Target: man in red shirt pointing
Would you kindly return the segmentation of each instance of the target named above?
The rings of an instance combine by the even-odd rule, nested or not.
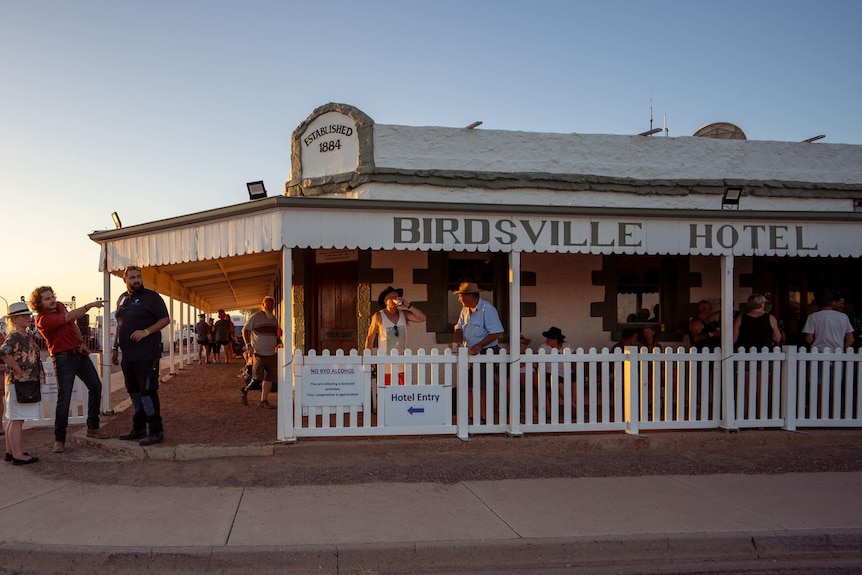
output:
[[[87,437],[105,439],[108,434],[99,430],[99,412],[101,401],[102,384],[95,367],[89,358],[89,351],[76,322],[92,308],[102,308],[102,301],[90,302],[69,312],[64,304],[57,301],[55,293],[50,286],[42,286],[35,289],[30,296],[30,307],[37,313],[36,325],[46,342],[49,353],[53,361],[57,383],[57,398],[54,433],[55,439],[52,452],[61,454],[65,449],[65,445],[72,391],[76,375],[84,383],[88,390]]]

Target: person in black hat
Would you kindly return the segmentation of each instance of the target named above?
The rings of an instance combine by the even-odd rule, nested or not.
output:
[[[566,336],[562,333],[560,327],[552,326],[546,331],[542,332],[542,336],[546,338],[545,342],[540,345],[539,350],[547,354],[551,354],[555,352],[562,353],[564,348],[563,343],[565,342]],[[559,381],[562,382],[564,379],[565,362],[557,362],[558,368],[557,372]],[[549,362],[545,364],[545,371],[550,375],[552,372],[553,363]]]
[[[411,303],[403,299],[403,289],[389,286],[379,294],[377,302],[382,309],[374,314],[366,337],[365,348],[369,349],[373,348],[376,339],[378,348],[384,351],[388,355],[393,350],[398,350],[399,355],[403,355],[406,348],[406,328],[408,323],[422,322],[426,320],[426,315]],[[403,365],[401,365],[399,371],[399,384],[404,384]],[[390,376],[387,372],[385,384],[390,385]]]

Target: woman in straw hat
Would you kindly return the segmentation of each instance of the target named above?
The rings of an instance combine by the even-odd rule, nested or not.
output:
[[[14,382],[38,381],[40,385],[44,384],[44,372],[41,367],[41,358],[39,346],[30,330],[31,318],[30,310],[25,302],[15,302],[8,307],[8,313],[4,318],[8,326],[7,338],[0,347],[0,357],[7,367],[5,397],[7,407],[6,414],[7,419],[5,439],[6,447],[5,460],[16,465],[24,465],[37,462],[38,458],[30,455],[22,450],[21,441],[23,421],[40,418],[41,402],[29,403],[19,403]]]

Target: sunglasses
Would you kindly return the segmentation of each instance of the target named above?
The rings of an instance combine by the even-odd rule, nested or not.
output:
[[[394,334],[397,338],[400,335],[399,328],[396,324],[393,328],[394,332]]]

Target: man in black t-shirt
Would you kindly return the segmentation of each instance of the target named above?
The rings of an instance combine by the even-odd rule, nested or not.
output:
[[[140,445],[145,446],[161,443],[164,438],[158,393],[159,365],[162,351],[161,330],[171,322],[163,299],[158,293],[143,287],[141,269],[136,266],[130,266],[123,272],[127,290],[119,299],[116,314],[117,324],[117,334],[112,351],[112,363],[121,365],[127,391],[134,407],[133,428],[129,433],[119,436],[125,440],[139,440]],[[118,349],[123,351],[122,363],[118,361]]]

